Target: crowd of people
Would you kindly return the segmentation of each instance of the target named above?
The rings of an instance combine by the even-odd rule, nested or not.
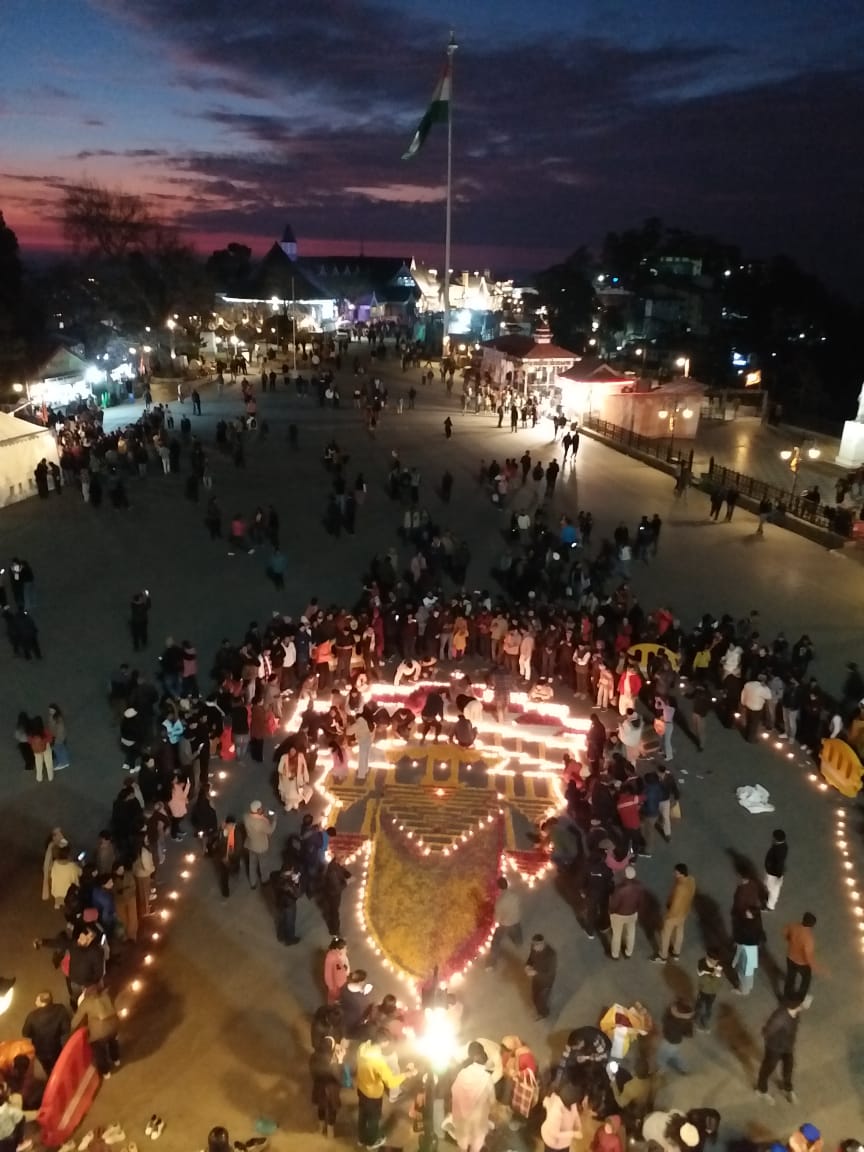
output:
[[[655,963],[678,962],[699,886],[688,863],[670,857],[670,892],[662,902],[639,877],[640,861],[674,838],[681,791],[671,766],[684,739],[700,750],[716,736],[714,719],[752,741],[765,728],[815,754],[824,735],[854,735],[864,697],[864,682],[853,664],[837,702],[808,673],[814,654],[809,638],[765,637],[756,611],[743,619],[709,614],[687,629],[666,605],[646,612],[633,592],[630,565],[657,556],[663,522],[643,516],[632,534],[624,524],[591,555],[592,514],[558,519],[549,508],[556,481],[529,454],[481,469],[481,482],[500,498],[532,482],[539,488],[527,525],[514,513],[498,591],[464,591],[471,553],[420,507],[420,475],[394,458],[386,481],[390,496],[406,507],[399,534],[412,555],[406,564],[397,549],[372,557],[355,604],[326,606],[313,597],[295,618],[275,612],[262,628],[253,621],[240,641],[222,641],[203,684],[194,643],[169,637],[158,657],[156,677],[123,663],[111,675],[109,702],[125,779],[97,842],[80,850],[58,827],[46,845],[42,893],[63,917],[56,936],[44,938],[65,978],[71,1011],[41,992],[29,1029],[39,1062],[49,1073],[72,1028],[87,1027],[98,1070],[108,1077],[120,1066],[120,1021],[110,990],[145,921],[159,907],[161,876],[170,873],[169,845],[195,832],[225,900],[245,876],[248,889],[267,889],[277,939],[288,948],[298,943],[297,906],[304,899],[317,903],[332,941],[322,971],[322,1006],[313,1014],[310,1065],[313,1103],[323,1132],[333,1137],[345,1088],[357,1090],[359,1144],[381,1147],[383,1103],[407,1092],[416,1131],[431,1123],[431,1099],[444,1099],[448,1130],[462,1152],[480,1152],[492,1124],[522,1126],[555,1152],[590,1132],[591,1152],[625,1152],[627,1136],[640,1136],[671,1152],[698,1152],[716,1136],[719,1118],[711,1109],[669,1114],[651,1111],[658,1076],[684,1072],[693,1028],[710,1031],[715,999],[725,986],[745,997],[752,991],[768,914],[777,909],[789,860],[786,833],[775,829],[758,873],[741,860],[728,921],[705,926],[706,950],[693,969],[694,996],[675,998],[629,1042],[594,1023],[573,1031],[557,1065],[547,1069],[521,1038],[471,1039],[456,995],[426,1005],[446,1014],[466,1045],[445,1076],[431,1077],[415,1053],[414,1036],[426,1019],[388,992],[378,1000],[364,970],[352,967],[341,921],[341,899],[352,878],[335,832],[316,821],[314,784],[327,775],[344,779],[352,762],[362,780],[374,741],[386,735],[409,741],[447,738],[470,747],[487,711],[503,721],[515,690],[542,701],[562,692],[592,712],[585,753],[563,757],[566,809],[537,828],[589,939],[602,938],[611,962],[636,957],[639,924],[647,927]],[[770,1075],[780,1065],[783,1091],[792,1103],[796,1034],[814,971],[814,914],[787,901],[786,972],[778,1006],[765,1021],[763,1059],[752,1088],[771,1104]],[[67,435],[62,479],[79,484],[123,472],[171,453],[170,417],[157,407],[128,429],[106,437],[89,417]],[[269,763],[272,787],[291,823],[255,799],[242,814],[217,814],[209,789],[213,762]],[[50,780],[61,748],[69,762],[63,711],[51,704],[47,721],[21,713],[15,735],[25,767]],[[535,934],[523,959],[537,1018],[550,1016],[558,971],[556,942]],[[494,967],[508,942],[521,950],[523,915],[518,892],[501,877],[489,963]],[[457,669],[468,674],[419,693],[393,711],[376,706],[369,686],[392,668],[398,680],[424,680]],[[366,489],[362,473],[348,492],[344,455],[334,441],[324,454],[340,524],[348,530],[349,501],[361,506]],[[231,523],[231,543],[267,542],[278,553],[278,518],[259,508],[249,529],[239,513]],[[137,653],[149,650],[150,596],[142,590],[130,601],[130,633]],[[813,1152],[819,1135],[806,1123],[789,1149]],[[27,612],[20,562],[11,588],[16,611]],[[270,868],[278,832],[288,828],[276,870]]]

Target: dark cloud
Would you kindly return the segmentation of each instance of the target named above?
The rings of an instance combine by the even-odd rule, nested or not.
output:
[[[82,150],[74,155],[74,159],[81,161],[97,158],[111,158],[150,159],[167,157],[169,153],[164,149],[142,148],[120,150],[106,149],[94,149]]]
[[[530,266],[533,251],[567,250],[656,213],[672,224],[718,232],[758,253],[787,248],[821,271],[864,259],[859,213],[864,161],[851,130],[864,116],[864,69],[809,71],[746,75],[749,59],[729,45],[672,39],[649,48],[622,41],[627,27],[607,20],[608,30],[586,37],[540,28],[521,44],[496,40],[494,26],[481,41],[466,43],[456,54],[454,133],[456,185],[453,240],[521,250],[521,266]],[[186,182],[176,201],[184,222],[191,229],[272,238],[289,218],[299,235],[412,243],[441,236],[443,212],[425,190],[440,186],[443,174],[443,133],[435,129],[425,149],[410,163],[399,159],[431,92],[443,55],[444,26],[410,5],[397,12],[368,0],[316,0],[316,4],[256,0],[241,14],[232,0],[101,0],[112,12],[134,22],[178,55],[178,83],[215,101],[201,112],[210,149],[163,158],[172,177]],[[261,101],[251,112],[240,100]]]

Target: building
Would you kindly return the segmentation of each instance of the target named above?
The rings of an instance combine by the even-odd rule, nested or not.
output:
[[[296,320],[297,329],[320,331],[334,328],[338,315],[337,298],[332,291],[318,283],[298,260],[298,245],[292,229],[287,224],[281,241],[274,243],[252,275],[244,297],[236,297],[222,293],[218,295],[220,311],[226,313],[224,321],[231,329],[244,325],[267,336],[274,316]]]
[[[570,369],[578,358],[576,354],[552,343],[550,330],[544,326],[535,331],[533,335],[511,334],[499,336],[485,342],[481,350],[481,372],[484,377],[488,375],[496,385],[509,384],[524,393],[532,391],[540,393],[541,399],[551,402],[559,387],[558,380],[560,375]]]
[[[412,323],[421,293],[412,274],[410,259],[356,255],[352,256],[312,257],[298,259],[297,263],[313,280],[337,300],[339,314],[342,318],[360,323],[378,320],[391,320],[403,323]]]
[[[690,377],[682,377],[658,386],[654,381],[643,378],[632,378],[630,388],[610,389],[591,413],[589,418],[600,419],[638,435],[657,441],[668,440],[672,443],[694,441],[698,433],[700,414],[706,389],[704,385]]]
[[[46,405],[58,408],[78,400],[89,398],[92,394],[93,385],[105,380],[105,373],[89,364],[80,356],[63,346],[57,346],[34,364],[33,368],[27,373],[26,379],[16,391],[24,392],[34,406]]]
[[[635,391],[638,382],[634,374],[617,368],[606,362],[594,357],[578,357],[570,369],[559,374],[557,384],[560,395],[559,404],[567,416],[575,420],[583,420],[592,414],[602,419],[612,419],[604,414],[608,397]]]
[[[0,508],[36,494],[34,471],[37,465],[44,457],[49,463],[59,463],[55,436],[47,429],[0,411]]]

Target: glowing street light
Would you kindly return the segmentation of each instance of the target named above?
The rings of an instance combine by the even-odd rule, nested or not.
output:
[[[797,487],[799,471],[803,457],[803,451],[801,447],[796,445],[793,448],[781,450],[779,454],[781,459],[786,463],[793,475],[791,490],[791,495],[794,496]],[[806,452],[807,458],[814,461],[818,459],[821,455],[821,450],[815,447],[810,447]]]
[[[12,978],[0,977],[0,1015],[4,1014],[10,1007],[14,994],[14,986],[16,982],[16,978]]]

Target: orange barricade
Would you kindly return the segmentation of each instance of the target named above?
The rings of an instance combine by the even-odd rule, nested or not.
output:
[[[853,748],[842,739],[824,739],[820,751],[820,771],[825,780],[843,795],[850,798],[857,796],[862,787],[862,777],[864,777],[864,766]]]
[[[92,1052],[85,1028],[75,1030],[64,1047],[48,1080],[37,1119],[41,1132],[42,1143],[45,1147],[52,1148],[62,1146],[84,1119],[100,1086],[101,1079],[92,1061]]]

